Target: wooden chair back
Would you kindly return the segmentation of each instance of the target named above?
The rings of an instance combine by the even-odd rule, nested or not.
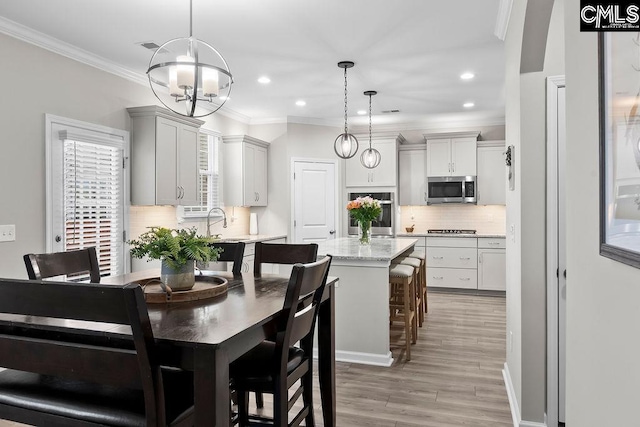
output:
[[[84,249],[62,252],[39,254],[27,254],[23,257],[27,271],[30,280],[38,280],[65,275],[72,275],[85,273],[89,273],[91,283],[100,283],[100,271],[95,247],[90,247]]]
[[[285,373],[288,359],[288,349],[298,341],[302,341],[302,348],[312,349],[313,334],[318,311],[328,275],[331,259],[329,254],[321,260],[311,263],[294,265],[285,297],[283,313],[276,337],[276,358],[280,364],[281,372]]]
[[[245,242],[219,242],[211,245],[212,247],[217,248],[222,248],[223,250],[219,257],[218,261],[225,262],[233,262],[232,271],[234,275],[240,275],[241,271],[245,247]]]
[[[267,243],[257,242],[255,246],[254,271],[254,276],[261,276],[262,263],[279,264],[311,263],[317,260],[318,245],[316,243],[306,244],[287,244]]]
[[[164,425],[164,410],[162,396],[157,400],[155,389],[160,373],[159,365],[155,363],[154,341],[143,293],[140,285],[110,286],[96,286],[89,284],[0,279],[0,313],[63,319],[110,323],[130,326],[132,331],[131,339],[116,343],[112,339],[108,342],[97,341],[88,345],[85,336],[81,343],[74,339],[74,329],[62,322],[55,322],[56,333],[44,333],[32,323],[16,319],[11,332],[0,335],[0,367],[126,388],[143,390],[148,425]]]

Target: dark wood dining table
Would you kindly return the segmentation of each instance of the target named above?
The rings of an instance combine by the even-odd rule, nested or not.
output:
[[[195,426],[230,426],[229,364],[265,339],[274,336],[276,320],[282,310],[288,277],[266,274],[256,278],[250,272],[234,277],[230,272],[215,272],[228,280],[228,291],[226,295],[214,298],[191,302],[148,304],[148,310],[155,341],[158,346],[162,364],[194,371]],[[324,425],[334,427],[336,423],[335,406],[335,312],[334,289],[337,278],[329,277],[318,316],[318,365],[322,410]],[[159,276],[159,271],[149,270],[118,276],[101,278],[101,284],[123,285],[129,283],[143,283],[150,278]],[[111,339],[131,332],[120,326],[100,329],[83,326],[81,334],[85,334],[93,339],[104,337]],[[11,318],[0,317],[0,334],[3,329],[13,327]],[[42,328],[55,330],[56,320],[42,322]],[[40,322],[31,318],[30,322]]]

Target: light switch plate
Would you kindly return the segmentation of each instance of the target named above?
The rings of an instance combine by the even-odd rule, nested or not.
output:
[[[0,225],[0,242],[16,241],[15,240],[15,225]]]

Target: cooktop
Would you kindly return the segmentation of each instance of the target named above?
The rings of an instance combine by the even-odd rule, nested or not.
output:
[[[433,234],[476,234],[476,230],[454,229],[429,229],[426,233]]]

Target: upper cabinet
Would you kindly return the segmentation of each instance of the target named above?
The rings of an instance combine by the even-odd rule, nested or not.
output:
[[[347,187],[369,187],[396,186],[397,180],[397,144],[399,140],[404,140],[404,138],[396,133],[381,133],[372,135],[372,147],[378,150],[381,155],[381,159],[380,163],[376,168],[370,169],[363,166],[360,160],[360,156],[364,150],[368,148],[369,135],[356,135],[359,142],[359,148],[357,153],[353,158],[345,160],[345,181]]]
[[[223,195],[225,206],[267,206],[267,177],[268,143],[264,141],[245,135],[223,136],[223,184],[224,188]]]
[[[426,177],[454,176],[474,176],[477,174],[476,157],[476,150],[477,138],[480,132],[460,132],[454,133],[424,134],[427,146],[426,153]]]
[[[502,205],[506,204],[506,171],[504,151],[505,151],[505,141],[479,141],[477,151],[478,163],[477,186],[477,205]]]
[[[204,121],[181,116],[157,106],[127,108],[132,121],[131,168],[131,203],[135,205],[198,205],[198,130]]]
[[[412,144],[399,147],[398,156],[398,179],[399,205],[426,205],[426,184],[425,151],[426,148],[424,144]]]

